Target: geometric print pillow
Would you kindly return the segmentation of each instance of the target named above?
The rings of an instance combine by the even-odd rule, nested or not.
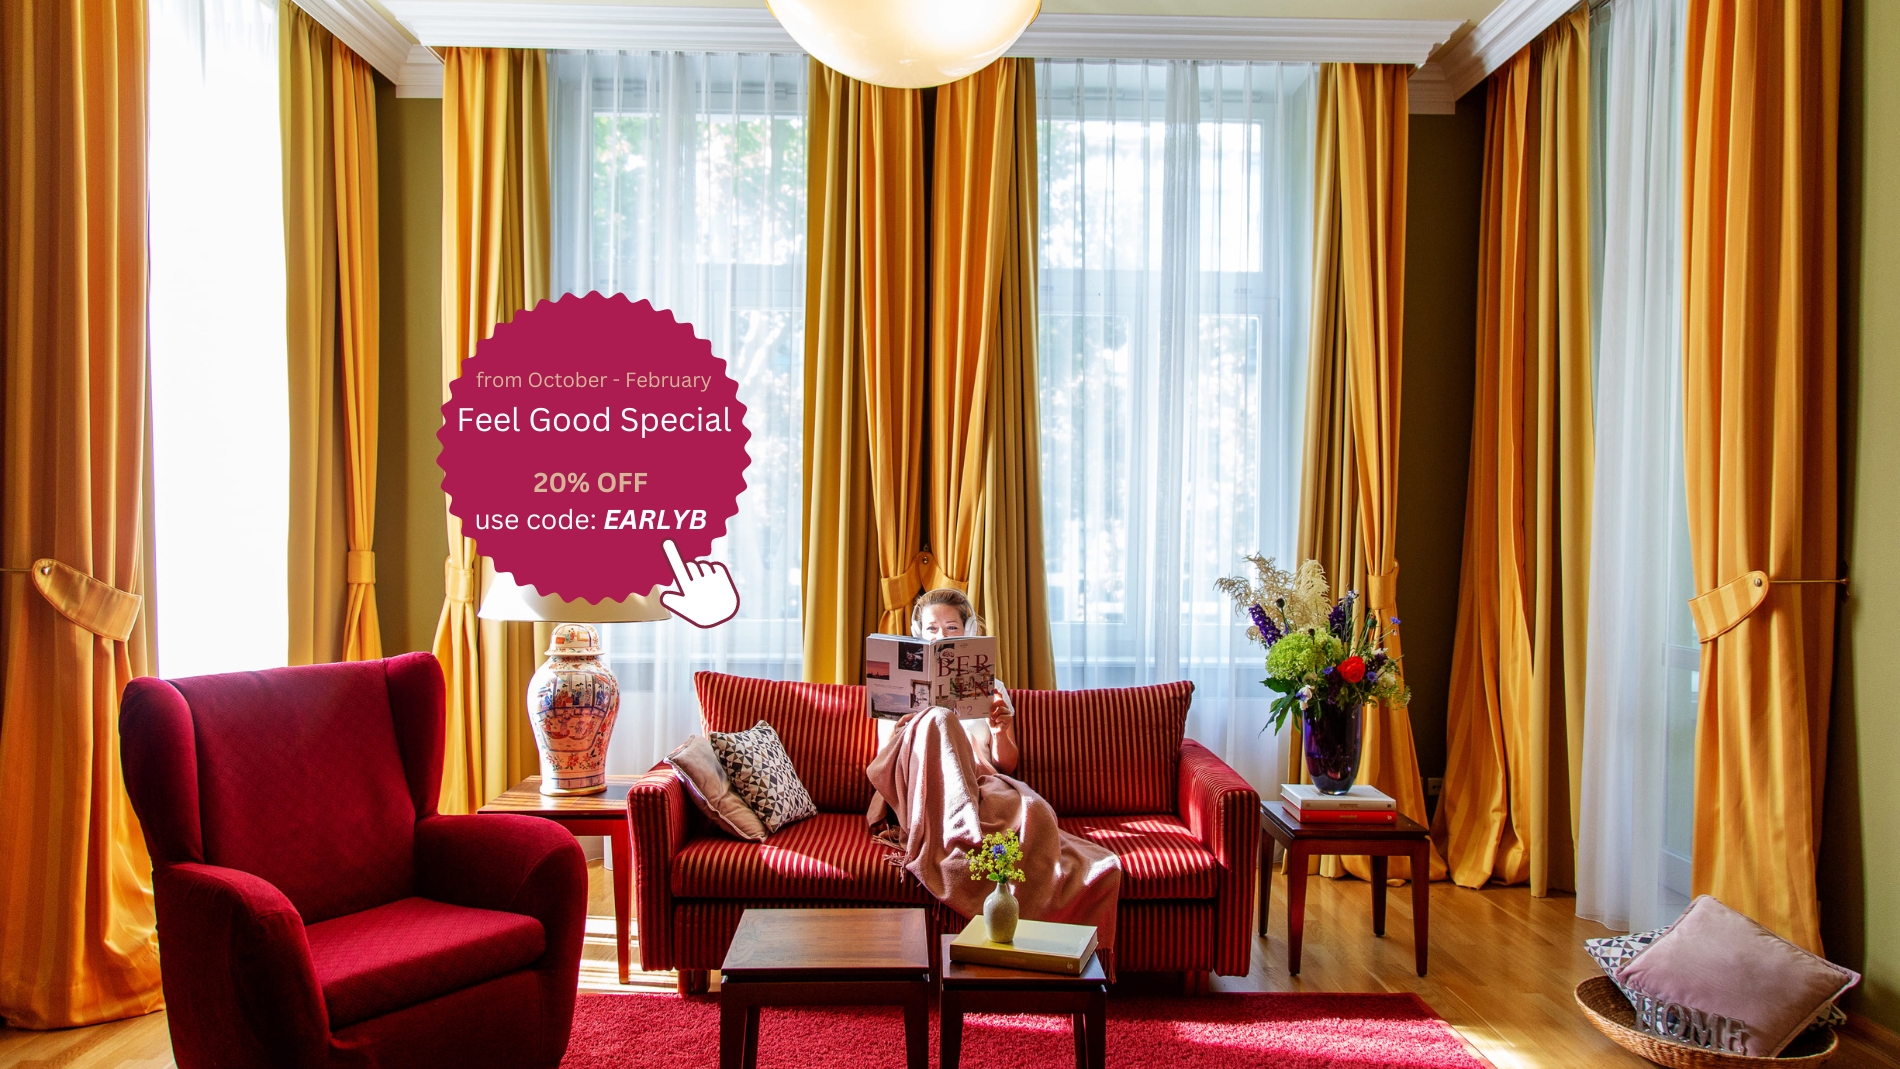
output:
[[[1626,935],[1585,940],[1584,945],[1587,952],[1634,1005],[1637,998],[1615,978],[1623,966],[1642,952],[1674,926],[1673,922],[1659,929]],[[1814,1023],[1814,1027],[1839,1027],[1845,1024],[1846,1015],[1831,1001]]]
[[[731,733],[707,732],[708,738],[731,782],[732,788],[756,814],[768,832],[774,833],[782,827],[817,814],[816,806],[800,780],[780,739],[767,721],[759,720],[751,729]]]

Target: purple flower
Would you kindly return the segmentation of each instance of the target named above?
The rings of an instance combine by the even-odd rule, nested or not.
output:
[[[1006,850],[1003,844],[998,843],[993,846],[992,851],[993,856],[997,858],[1002,858],[1006,855]]]
[[[1352,619],[1352,609],[1358,595],[1356,591],[1348,591],[1336,604],[1328,615],[1328,630],[1343,641],[1349,641],[1351,637]]]
[[[1281,633],[1260,605],[1256,603],[1248,608],[1250,617],[1259,631],[1264,645],[1271,646],[1281,637]]]
[[[1393,615],[1390,620],[1391,625],[1395,627],[1399,626],[1401,622],[1399,617]]]

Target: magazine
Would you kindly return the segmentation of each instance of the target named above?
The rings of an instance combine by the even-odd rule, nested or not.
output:
[[[995,688],[994,673],[997,640],[991,636],[958,636],[932,640],[888,635],[870,635],[865,643],[865,682],[869,715],[890,720],[939,705],[953,710],[961,720],[988,716]]]

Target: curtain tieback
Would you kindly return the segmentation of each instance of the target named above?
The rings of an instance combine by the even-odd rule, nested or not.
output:
[[[475,599],[475,569],[457,566],[452,559],[445,562],[445,589],[448,600],[459,603],[472,604]]]
[[[346,583],[352,585],[371,585],[375,583],[375,552],[366,550],[353,550],[348,552],[346,563]]]
[[[903,572],[893,576],[880,577],[880,591],[884,612],[896,612],[908,609],[913,599],[923,590],[948,587],[961,591],[967,591],[967,580],[958,579],[941,570],[934,556],[927,551],[917,553]]]
[[[1380,620],[1382,624],[1389,623],[1389,617],[1396,614],[1396,594],[1399,565],[1395,563],[1385,573],[1367,575],[1367,599],[1373,609],[1386,618]]]
[[[1753,570],[1688,601],[1700,643],[1708,643],[1732,630],[1751,615],[1765,602],[1770,585],[1800,585],[1833,584],[1845,587],[1849,579],[1772,579],[1763,570]]]
[[[58,613],[74,624],[110,641],[124,642],[129,638],[141,610],[142,596],[116,588],[70,566],[51,558],[40,558],[29,569],[3,568],[0,572],[30,574],[37,590]]]

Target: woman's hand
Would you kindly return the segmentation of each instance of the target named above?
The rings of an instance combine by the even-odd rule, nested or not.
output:
[[[1012,702],[1005,687],[1000,681],[995,681],[991,705],[988,714],[988,723],[994,733],[1013,729],[1012,724],[1015,713]]]
[[[997,770],[1007,775],[1014,773],[1019,762],[1020,753],[1013,727],[1015,712],[1012,702],[1002,681],[995,681],[992,701],[988,716],[988,720],[991,731],[991,750]]]

